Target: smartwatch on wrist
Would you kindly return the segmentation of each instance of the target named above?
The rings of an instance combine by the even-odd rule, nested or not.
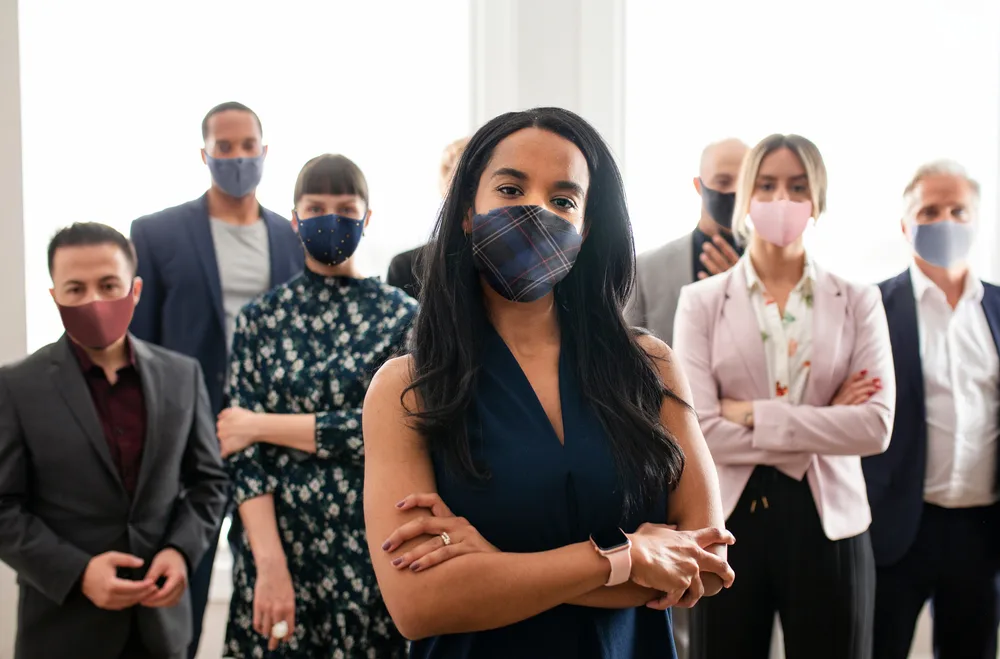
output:
[[[632,543],[628,537],[619,527],[613,530],[594,533],[589,537],[596,552],[610,561],[611,571],[606,586],[615,586],[627,582],[630,577],[632,564],[630,551]]]

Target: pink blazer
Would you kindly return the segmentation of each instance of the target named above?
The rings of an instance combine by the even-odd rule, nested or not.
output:
[[[727,272],[692,284],[682,290],[675,319],[673,347],[690,382],[701,427],[716,464],[727,518],[733,512],[755,465],[770,465],[798,478],[806,476],[827,537],[833,541],[858,535],[868,529],[871,517],[860,457],[885,452],[890,440],[896,399],[893,361],[886,317],[877,287],[852,284],[817,267],[814,291],[813,341],[810,376],[801,406],[772,400],[764,347],[746,284],[745,260]],[[847,376],[865,368],[871,377],[881,377],[882,389],[864,404],[849,406],[828,405]],[[754,401],[754,429],[731,422],[720,416],[720,399],[724,398]]]

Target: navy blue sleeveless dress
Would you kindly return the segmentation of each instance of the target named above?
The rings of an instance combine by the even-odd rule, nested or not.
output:
[[[665,523],[667,502],[666,487],[653,510],[622,516],[623,502],[608,438],[595,412],[584,402],[567,342],[563,341],[559,362],[559,381],[565,443],[561,444],[526,376],[500,336],[489,325],[484,343],[475,399],[466,421],[474,459],[488,469],[491,478],[479,483],[453,474],[435,457],[434,465],[439,493],[456,515],[466,517],[487,540],[505,552],[540,552],[588,540],[591,532],[618,526],[631,533],[643,522]],[[430,638],[413,643],[410,655],[417,659],[675,659],[670,613],[644,608],[615,610],[563,605],[518,623],[495,630]]]

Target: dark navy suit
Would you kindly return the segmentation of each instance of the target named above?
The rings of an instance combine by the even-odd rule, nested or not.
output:
[[[196,200],[135,220],[130,233],[138,256],[138,275],[143,279],[143,290],[130,327],[131,332],[139,338],[197,359],[203,371],[213,413],[217,415],[224,405],[225,384],[229,368],[221,281],[211,229],[206,195]],[[302,245],[288,220],[262,207],[259,212],[268,229],[271,287],[285,282],[302,271],[304,256]],[[214,542],[190,580],[194,632],[190,653],[192,658],[197,650],[208,594],[216,545]]]
[[[917,310],[910,270],[880,284],[891,340],[897,386],[896,412],[892,437],[886,453],[862,459],[873,519],[870,531],[877,568],[877,583],[874,656],[880,659],[907,658],[916,622],[923,605],[931,598],[935,622],[935,655],[940,658],[976,659],[987,656],[996,659],[996,629],[1000,619],[1000,594],[996,577],[1000,563],[1000,546],[998,529],[1000,505],[986,508],[946,509],[924,503],[924,491],[928,446],[924,387]],[[995,345],[1000,346],[1000,288],[984,282],[983,308]]]

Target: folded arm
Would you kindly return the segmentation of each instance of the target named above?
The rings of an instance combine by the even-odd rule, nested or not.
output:
[[[201,369],[197,365],[193,370],[193,386],[196,392],[194,414],[182,460],[183,495],[180,499],[166,537],[165,545],[175,547],[184,555],[191,571],[198,566],[205,552],[215,540],[216,534],[224,514],[229,487],[229,480],[222,464],[211,411],[211,406]]]
[[[748,427],[729,421],[722,416],[719,394],[719,384],[713,375],[710,361],[711,349],[708,326],[711,321],[708,311],[690,288],[683,288],[681,293],[675,318],[673,350],[689,383],[692,400],[700,422],[700,429],[715,464],[731,466],[740,465],[756,465],[779,466],[808,465],[812,458],[811,453],[800,451],[790,453],[771,450],[753,445],[754,431]]]
[[[607,560],[599,556],[588,543],[578,543],[550,551],[534,553],[478,552],[458,556],[425,571],[396,570],[390,561],[431,538],[423,536],[410,541],[388,554],[381,545],[402,523],[431,513],[423,509],[400,511],[395,504],[413,492],[436,492],[433,469],[427,447],[417,431],[412,428],[399,398],[409,379],[409,359],[401,358],[388,362],[376,375],[366,397],[363,421],[366,458],[364,504],[368,540],[374,568],[386,604],[399,630],[409,638],[487,630],[516,623],[595,590],[607,581],[611,569]],[[407,405],[416,404],[412,392],[408,393]]]
[[[850,373],[866,369],[871,377],[880,378],[882,386],[864,403],[856,405],[833,405],[829,406],[791,405],[772,400],[754,402],[753,447],[760,450],[797,452],[805,450],[820,454],[869,456],[884,452],[889,444],[893,423],[896,393],[891,345],[885,313],[877,289],[872,286],[859,295],[854,307],[855,341],[850,359]]]
[[[29,512],[28,459],[23,433],[14,402],[3,373],[0,371],[0,560],[7,564],[23,579],[41,592],[49,599],[61,605],[67,596],[80,580],[92,556],[59,536],[40,518]]]

